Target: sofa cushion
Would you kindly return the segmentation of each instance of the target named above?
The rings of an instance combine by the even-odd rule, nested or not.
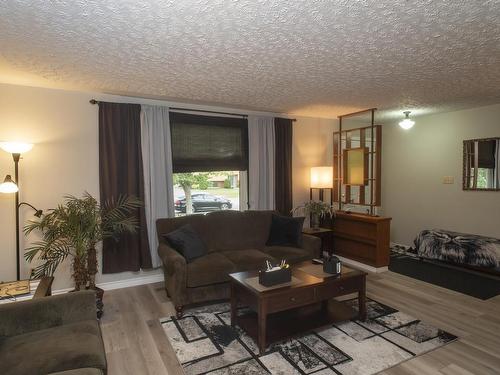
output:
[[[187,264],[187,287],[198,287],[212,284],[226,282],[230,280],[228,274],[232,272],[236,272],[236,267],[228,258],[217,252],[213,252],[194,260],[190,263]]]
[[[259,250],[253,249],[247,249],[243,250],[223,251],[222,254],[226,257],[235,265],[237,272],[243,271],[263,269],[265,268],[266,260],[273,262],[278,261],[270,255],[263,252]]]
[[[189,223],[180,228],[164,235],[170,246],[183,255],[187,262],[189,263],[198,258],[207,254],[207,247],[196,231]]]
[[[262,250],[271,256],[276,259],[285,259],[289,263],[293,264],[304,261],[313,259],[314,254],[310,251],[305,249],[293,247],[281,246],[267,246]]]
[[[96,320],[87,320],[6,338],[1,342],[0,359],[0,374],[6,375],[10,374],[23,375],[47,374],[49,373],[74,369],[91,367],[102,369],[106,369],[106,358],[98,324]]]
[[[207,225],[210,229],[211,235],[211,241],[209,245],[209,251],[223,251],[253,249],[258,249],[264,246],[268,237],[271,224],[271,218],[273,211],[247,211],[243,212],[235,211],[216,211],[207,214],[205,217],[207,221]]]
[[[302,232],[304,217],[290,217],[275,215],[273,213],[272,218],[270,232],[266,245],[269,246],[285,246],[300,247],[302,244]]]
[[[164,236],[165,235],[186,225],[187,224],[191,225],[198,235],[207,246],[210,249],[211,237],[211,229],[208,225],[208,221],[206,220],[205,215],[189,215],[185,216],[170,218],[161,218],[156,221],[157,234],[159,243],[168,243]]]

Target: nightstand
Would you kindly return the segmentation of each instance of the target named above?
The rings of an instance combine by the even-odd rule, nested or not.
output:
[[[322,242],[321,245],[321,257],[324,251],[325,251],[332,255],[333,251],[333,233],[334,233],[332,229],[324,228],[312,229],[314,228],[303,228],[302,233],[314,236],[320,238]]]

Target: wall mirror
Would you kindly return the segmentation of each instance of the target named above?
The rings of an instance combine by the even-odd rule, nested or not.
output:
[[[492,138],[466,140],[463,143],[463,190],[479,190],[500,191],[500,137]]]

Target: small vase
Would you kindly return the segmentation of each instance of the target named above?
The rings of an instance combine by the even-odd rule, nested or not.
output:
[[[315,230],[319,230],[320,226],[320,218],[318,214],[311,214],[310,227]]]

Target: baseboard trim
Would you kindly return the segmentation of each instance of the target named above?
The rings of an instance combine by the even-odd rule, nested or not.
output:
[[[347,265],[363,270],[374,273],[379,273],[388,271],[388,267],[387,266],[383,267],[374,267],[345,257],[337,255],[337,256],[341,261]]]
[[[143,285],[160,282],[164,282],[164,277],[163,273],[153,275],[134,278],[109,282],[96,284],[98,287],[106,291],[136,286]],[[65,288],[63,289],[55,290],[51,293],[54,295],[66,293],[75,289],[73,288]]]

